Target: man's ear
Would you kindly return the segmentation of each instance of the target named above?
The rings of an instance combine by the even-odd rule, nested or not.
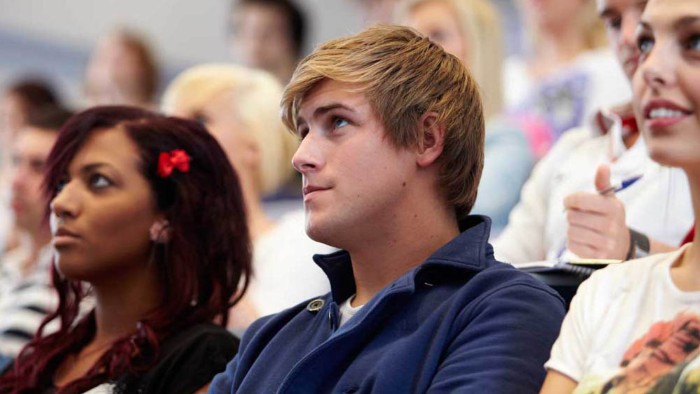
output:
[[[443,152],[445,137],[445,129],[444,125],[438,122],[438,114],[434,112],[427,112],[420,117],[418,124],[420,135],[417,151],[417,164],[421,167],[425,167],[429,166],[435,162]]]

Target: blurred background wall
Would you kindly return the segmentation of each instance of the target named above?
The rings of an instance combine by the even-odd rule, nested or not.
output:
[[[231,61],[228,48],[230,0],[0,0],[0,88],[18,76],[39,75],[54,83],[68,102],[76,102],[81,94],[81,80],[87,59],[97,40],[116,26],[126,26],[136,29],[148,37],[163,68],[161,87],[183,68],[200,62]],[[319,43],[328,39],[357,32],[363,25],[362,15],[354,0],[298,0],[310,20],[310,38],[307,43],[307,52]],[[507,30],[506,51],[512,53],[519,50],[517,14],[512,0],[492,0],[502,11]]]

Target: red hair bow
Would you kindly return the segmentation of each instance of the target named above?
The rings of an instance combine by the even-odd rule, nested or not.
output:
[[[172,173],[174,169],[178,169],[180,172],[185,173],[189,172],[190,167],[189,163],[190,159],[189,155],[184,150],[179,149],[169,152],[161,152],[159,156],[158,165],[158,175],[163,178],[169,177]]]

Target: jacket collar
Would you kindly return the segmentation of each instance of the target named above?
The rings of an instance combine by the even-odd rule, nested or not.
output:
[[[494,258],[493,248],[488,242],[491,224],[491,219],[485,216],[472,215],[459,222],[460,234],[437,250],[427,259],[408,273],[394,282],[412,281],[418,271],[427,266],[442,266],[474,271],[480,271],[487,267],[488,261]],[[345,300],[356,292],[350,254],[346,251],[342,250],[331,254],[323,255],[314,255],[313,259],[328,276],[331,286],[331,294],[334,301],[340,303]]]

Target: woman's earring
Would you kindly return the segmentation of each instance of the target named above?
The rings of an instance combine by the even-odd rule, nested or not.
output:
[[[165,220],[160,220],[153,223],[149,230],[150,234],[150,240],[156,243],[161,244],[165,244],[169,242],[171,233],[169,221]]]

